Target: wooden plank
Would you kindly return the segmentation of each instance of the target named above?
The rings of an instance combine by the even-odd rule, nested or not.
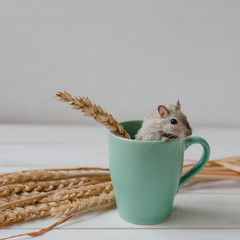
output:
[[[76,142],[80,143],[83,139],[84,142],[89,141],[88,143],[97,143],[102,140],[102,135],[107,135],[108,129],[107,131],[105,127],[98,124],[90,125],[34,125],[0,124],[0,141],[5,143],[10,142],[49,142],[59,143],[61,142],[72,143]],[[214,128],[198,127],[193,130],[193,136],[200,136],[206,139],[211,143],[220,144],[218,143],[239,142],[240,140],[240,128]],[[227,135],[229,137],[227,142],[226,139]]]
[[[90,143],[100,143],[108,141],[106,137],[108,132],[105,127],[100,125],[96,123],[96,125],[20,125],[0,124],[0,143],[61,143],[85,143],[83,144]]]
[[[0,144],[0,166],[26,165],[27,166],[32,165],[36,166],[37,165],[56,165],[56,163],[62,166],[78,166],[81,164],[90,164],[92,167],[92,164],[98,163],[106,165],[108,161],[108,148],[107,143],[103,143],[99,142],[94,144],[88,143],[82,144],[84,143],[37,143],[39,144],[25,143],[21,144],[17,143],[4,143]],[[240,142],[236,142],[233,144],[229,143],[224,146],[211,147],[211,159],[214,159],[222,157],[227,157],[240,155],[240,147],[239,149]],[[185,157],[187,159],[194,159],[198,160],[200,158],[202,150],[200,146],[193,146],[186,152]]]
[[[181,240],[195,240],[210,239],[214,240],[218,239],[239,239],[240,234],[240,230],[232,229],[203,229],[199,230],[185,229],[170,229],[172,230],[164,229],[120,229],[122,230],[114,229],[103,229],[99,230],[89,229],[55,229],[37,238],[42,240],[45,239],[65,239],[72,240],[70,239],[93,240],[97,239],[100,240],[104,240],[108,239],[115,240],[137,240],[141,239],[162,240],[170,240],[174,239]],[[25,233],[33,231],[33,229],[14,229],[10,231],[9,230],[1,229],[0,234],[1,238],[22,233]],[[16,238],[19,239],[30,239],[32,238],[26,237]]]
[[[61,167],[75,167],[87,166],[106,167],[108,164],[107,145],[101,144],[61,144],[51,144],[47,143],[37,144],[21,144],[15,143],[13,144],[0,144],[0,166],[18,166],[22,165],[29,166],[36,166]]]
[[[0,125],[0,165],[32,165],[36,166],[37,164],[42,165],[48,164],[51,165],[55,165],[58,157],[60,166],[66,166],[67,163],[72,166],[81,163],[85,164],[90,158],[91,160],[90,164],[93,164],[92,160],[95,159],[97,163],[98,163],[105,159],[106,163],[99,163],[107,165],[107,130],[99,126],[71,126],[49,126],[39,125],[35,126],[23,125]],[[197,129],[197,135],[204,136],[208,141],[211,147],[211,159],[240,155],[240,129],[208,129],[208,132],[204,129]],[[196,145],[189,148],[185,154],[185,158],[194,159],[199,159],[202,149],[200,146]],[[220,138],[219,133],[222,137]]]

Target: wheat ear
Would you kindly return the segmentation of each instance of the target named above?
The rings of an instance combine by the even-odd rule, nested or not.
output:
[[[93,180],[99,180],[103,178],[110,178],[110,174],[104,174],[102,175],[94,175],[90,177],[86,177],[72,178],[59,180],[51,181],[50,181],[28,182],[24,183],[11,184],[0,188],[0,200],[1,202],[1,198],[6,197],[17,194],[19,195],[24,193],[39,192],[48,192],[56,189],[60,189],[68,186],[72,186],[81,183],[90,182]]]
[[[10,173],[0,174],[0,186],[3,186],[16,183],[22,183],[30,181],[37,181],[56,180],[80,177],[87,177],[95,175],[102,175],[107,174],[109,173],[108,169],[98,168],[77,168],[75,169],[53,169],[35,170],[16,172]]]
[[[41,204],[39,205],[35,205],[27,206],[24,208],[18,207],[12,210],[13,209],[9,209],[1,211],[0,212],[0,226],[7,225],[7,224],[14,223],[20,221],[25,221],[34,218],[39,218],[44,216],[48,216],[51,208],[52,207],[51,204]]]
[[[115,203],[110,203],[112,202],[104,204],[99,207],[100,206],[90,208],[90,209],[83,210],[79,213],[76,213],[72,215],[66,217],[58,221],[50,226],[46,228],[44,228],[36,232],[25,233],[11,236],[9,237],[3,238],[0,240],[5,240],[14,238],[24,236],[36,237],[42,235],[47,232],[53,229],[61,224],[78,215],[87,211],[102,210],[107,210],[111,208],[116,207]]]
[[[99,183],[94,185],[90,185],[76,188],[72,189],[62,190],[52,194],[52,195],[45,197],[39,200],[39,203],[44,203],[56,201],[60,201],[71,200],[71,201],[76,200],[82,198],[87,198],[95,196],[105,192],[109,192],[114,189],[113,188],[110,180],[109,182]]]
[[[5,206],[3,205],[9,206],[6,208],[9,208],[15,206],[24,206],[27,204],[33,204],[41,198],[47,195],[51,194],[56,193],[61,190],[66,190],[79,187],[80,186],[90,186],[100,182],[100,183],[103,182],[110,181],[110,177],[106,177],[108,178],[92,178],[92,180],[84,181],[76,181],[76,185],[71,184],[67,185],[68,186],[62,187],[58,186],[57,188],[50,190],[51,188],[47,189],[50,191],[37,191],[35,190],[30,192],[12,193],[4,197],[0,197],[0,209],[1,209]]]
[[[64,91],[64,92],[57,91],[55,97],[56,97],[60,98],[58,100],[63,102],[67,102],[71,104],[73,109],[77,110],[81,110],[84,114],[86,116],[92,117],[98,122],[102,124],[109,130],[116,135],[121,136],[121,137],[130,139],[131,138],[129,134],[124,130],[123,126],[116,121],[111,114],[109,114],[102,109],[101,107],[94,104],[89,100],[89,98],[82,97],[76,98],[78,97],[73,97],[68,93]]]
[[[64,189],[59,189],[48,192],[33,192],[32,194],[26,193],[21,196],[21,198],[20,198],[16,195],[15,200],[13,197],[12,201],[6,203],[4,202],[2,203],[4,204],[0,205],[0,210],[7,209],[12,209],[15,207],[25,207],[23,206],[34,204],[39,202],[39,200],[43,198],[52,194],[56,194],[58,192],[63,190],[67,190],[71,189],[85,186],[92,185],[108,181],[111,179],[107,178],[109,179],[104,179],[92,181],[91,182],[83,183],[67,187],[63,188]]]
[[[71,203],[62,205],[62,204],[59,205],[50,209],[50,214],[53,216],[58,216],[69,215],[73,214],[77,212],[79,213],[80,212],[94,208],[100,208],[104,206],[105,205],[110,205],[114,206],[115,204],[115,198],[114,193],[112,190],[108,193],[104,192],[105,193],[102,193],[98,196],[94,196],[90,198],[84,199],[80,199],[76,200]]]
[[[105,192],[97,196],[85,199],[80,199],[73,201],[68,200],[61,202],[52,202],[41,204],[37,204],[24,207],[17,207],[13,209],[8,209],[0,211],[0,226],[1,226],[16,222],[30,220],[28,219],[38,218],[51,215],[54,216],[68,215],[72,213],[78,212],[79,213],[84,211],[88,211],[92,209],[99,209],[103,208],[107,206],[111,206],[111,207],[115,206],[115,200],[114,193],[111,189],[111,191],[107,193]]]

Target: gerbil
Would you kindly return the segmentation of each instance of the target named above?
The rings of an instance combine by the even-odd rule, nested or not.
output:
[[[141,128],[138,132],[135,137],[136,140],[162,140],[168,142],[172,138],[177,137],[182,138],[186,138],[192,134],[192,130],[190,126],[186,116],[181,112],[181,106],[179,101],[177,101],[176,105],[172,104],[167,104],[166,106],[160,105],[145,117]]]

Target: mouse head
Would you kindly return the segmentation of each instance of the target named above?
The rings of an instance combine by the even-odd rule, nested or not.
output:
[[[179,101],[179,99],[176,104],[177,105],[171,104],[169,104],[165,106],[161,105],[158,106],[158,113],[160,117],[162,123],[163,128],[163,132],[166,134],[176,136],[181,138],[185,138],[191,135],[192,134],[192,130],[190,126],[186,116],[181,112],[181,105]]]

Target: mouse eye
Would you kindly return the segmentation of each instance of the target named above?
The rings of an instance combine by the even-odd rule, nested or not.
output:
[[[172,119],[170,120],[171,124],[173,124],[174,125],[178,123],[176,119]]]

